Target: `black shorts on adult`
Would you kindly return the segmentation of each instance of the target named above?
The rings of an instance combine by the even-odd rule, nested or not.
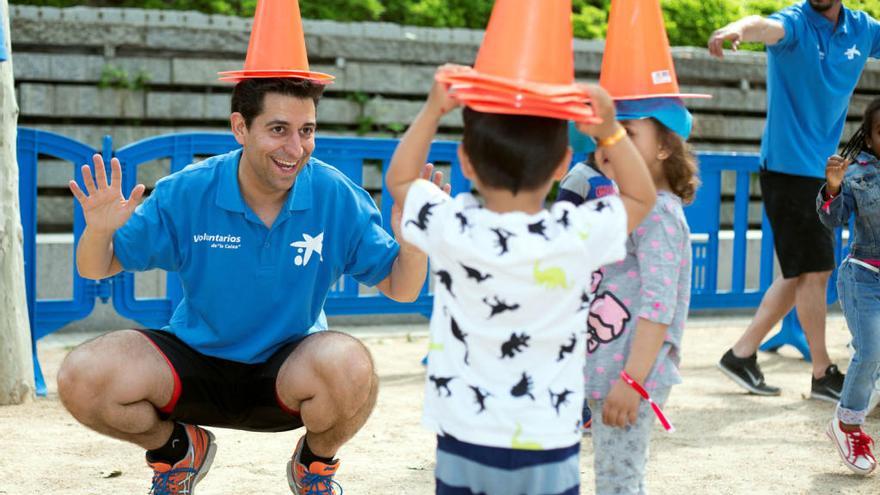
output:
[[[264,432],[275,432],[291,430],[304,426],[298,413],[286,408],[277,397],[275,385],[278,373],[285,360],[304,339],[285,345],[263,363],[249,364],[226,360],[201,354],[170,333],[156,330],[140,330],[164,356],[172,369],[175,383],[173,396],[170,402],[159,409],[160,417],[185,423]]]
[[[793,278],[805,273],[829,271],[835,268],[834,250],[834,241],[832,232],[821,223],[816,212],[816,197],[825,180],[762,170],[760,180],[765,210],[773,232],[775,249],[784,278]]]

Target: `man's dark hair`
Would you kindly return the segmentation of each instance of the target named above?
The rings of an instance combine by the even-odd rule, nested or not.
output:
[[[488,187],[507,190],[515,194],[522,190],[535,190],[549,180],[565,155],[568,144],[567,121],[542,117],[494,114],[478,112],[466,107],[463,111],[464,128],[462,145],[480,181]]]
[[[292,78],[256,78],[252,79],[245,79],[238,83],[234,88],[231,101],[231,111],[241,113],[248,128],[252,122],[263,110],[264,95],[271,93],[275,93],[287,96],[291,96],[302,99],[313,99],[316,109],[325,86],[307,80]]]

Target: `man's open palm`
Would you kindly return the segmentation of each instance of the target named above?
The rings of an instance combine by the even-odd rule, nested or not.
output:
[[[127,200],[122,194],[121,189],[122,174],[120,164],[117,158],[111,159],[111,179],[108,185],[103,159],[100,154],[94,154],[93,159],[95,174],[94,180],[89,165],[82,165],[82,176],[88,195],[83,192],[75,181],[71,180],[69,184],[70,189],[81,205],[87,225],[93,231],[110,234],[126,223],[134,210],[142,199],[145,189],[143,183],[135,186]]]

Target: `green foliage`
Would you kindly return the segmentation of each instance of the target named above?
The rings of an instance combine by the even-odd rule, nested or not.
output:
[[[98,83],[98,87],[103,88],[142,90],[146,88],[151,78],[148,72],[141,69],[137,71],[134,75],[130,75],[125,69],[110,64],[102,66],[102,71]]]
[[[300,4],[303,17],[343,21],[380,21],[423,26],[444,27],[485,28],[494,0],[303,0]],[[662,0],[668,36],[672,45],[704,46],[708,38],[714,30],[746,15],[767,15],[793,4],[797,0]],[[257,0],[9,0],[13,4],[25,4],[63,7],[77,5],[87,5],[101,7],[128,7],[189,10],[228,15],[253,16]],[[572,0],[572,19],[575,36],[583,38],[604,38],[610,0]],[[848,8],[863,10],[880,19],[880,0],[844,0]]]

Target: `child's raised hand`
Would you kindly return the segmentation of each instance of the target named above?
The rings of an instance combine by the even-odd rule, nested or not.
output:
[[[601,86],[594,84],[583,85],[588,90],[592,107],[597,116],[601,118],[602,122],[598,124],[576,123],[577,129],[581,132],[597,139],[603,139],[612,136],[617,130],[619,125],[616,120],[616,112],[614,102],[608,93]]]
[[[440,82],[435,79],[426,103],[426,106],[437,112],[442,116],[461,104],[452,96],[449,86],[445,83]],[[453,64],[445,64],[437,69],[435,74],[473,70],[470,67]]]
[[[604,402],[602,421],[607,425],[612,427],[623,428],[632,425],[637,421],[639,408],[642,398],[637,392],[622,380],[618,379],[615,383],[606,398]]]
[[[838,193],[846,171],[851,161],[835,154],[828,158],[825,172],[827,185],[825,190],[830,194],[835,195]]]

